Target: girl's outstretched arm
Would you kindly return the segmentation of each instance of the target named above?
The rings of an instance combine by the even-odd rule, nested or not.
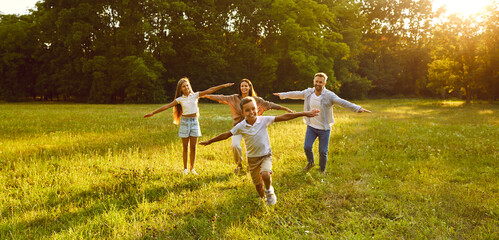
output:
[[[209,88],[209,89],[202,91],[199,92],[199,97],[206,96],[204,95],[210,94],[222,88],[228,87],[234,85],[234,83],[228,83],[224,84]]]
[[[208,145],[214,142],[221,141],[226,139],[232,136],[233,134],[229,131],[224,133],[223,133],[209,140],[205,141],[199,142],[200,145]]]
[[[179,103],[175,100],[172,101],[172,102],[165,105],[152,112],[145,115],[144,118],[147,118],[152,116],[156,114],[157,113],[164,111],[178,104]]]
[[[274,122],[286,121],[289,120],[302,116],[308,117],[312,117],[317,116],[320,111],[321,110],[315,109],[313,109],[313,110],[305,112],[291,113],[289,113],[275,117]]]

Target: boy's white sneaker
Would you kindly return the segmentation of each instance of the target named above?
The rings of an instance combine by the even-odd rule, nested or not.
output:
[[[197,175],[199,174],[196,172],[194,168],[191,170],[191,172],[192,174]]]
[[[266,200],[267,205],[271,206],[275,204],[276,204],[277,199],[275,193],[274,194],[274,189],[271,185],[269,189],[270,190],[265,190]]]
[[[189,173],[187,169],[184,169],[183,172],[184,175],[188,175],[188,173]]]

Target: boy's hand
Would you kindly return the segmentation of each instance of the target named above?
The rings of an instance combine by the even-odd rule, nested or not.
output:
[[[203,142],[199,142],[199,144],[205,146],[210,144],[212,144],[208,142],[210,141],[201,141]]]
[[[148,118],[154,115],[153,113],[148,113],[150,114],[146,114],[144,117],[144,118]]]
[[[305,111],[305,116],[308,117],[314,117],[318,115],[320,111],[319,109],[313,109],[313,110],[306,112]]]

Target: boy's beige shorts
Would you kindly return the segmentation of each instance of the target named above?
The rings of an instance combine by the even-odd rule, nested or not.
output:
[[[261,157],[248,157],[248,165],[253,182],[256,185],[263,184],[263,179],[262,181],[261,173],[265,171],[268,172],[272,173],[272,155],[270,152],[269,154]]]

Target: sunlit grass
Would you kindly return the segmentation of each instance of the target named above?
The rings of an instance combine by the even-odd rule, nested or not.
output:
[[[274,185],[278,199],[277,205],[271,208],[261,205],[248,174],[233,175],[234,166],[228,140],[207,146],[198,146],[196,166],[199,176],[182,176],[181,144],[170,110],[145,120],[142,116],[161,105],[90,105],[68,104],[0,104],[0,214],[0,239],[73,239],[78,238],[137,239],[197,239],[297,238],[384,239],[497,239],[499,230],[499,165],[498,161],[499,123],[498,105],[484,104],[467,105],[460,101],[401,99],[356,102],[374,112],[370,114],[357,114],[339,107],[334,108],[336,123],[332,130],[327,173],[324,177],[315,169],[306,175],[300,171],[306,163],[303,148],[305,126],[301,119],[270,125],[269,131],[273,153]],[[232,125],[229,108],[220,104],[200,104],[202,141],[230,129]],[[287,105],[298,112],[302,109],[302,102]],[[266,115],[282,115],[283,111],[268,111]]]

